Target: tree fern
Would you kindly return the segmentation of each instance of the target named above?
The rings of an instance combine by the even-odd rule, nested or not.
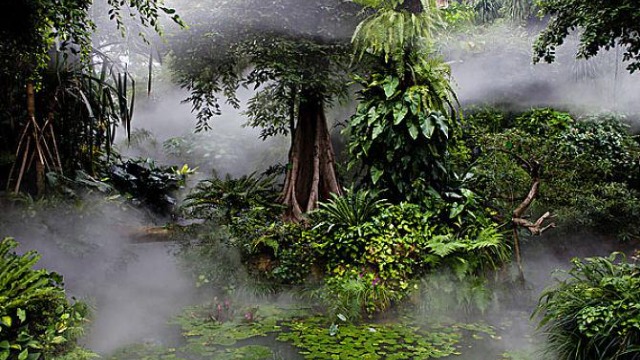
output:
[[[401,9],[402,1],[358,1],[363,5],[373,8],[377,11],[365,19],[358,25],[352,37],[352,41],[358,58],[362,58],[366,53],[384,58],[386,62],[395,61],[401,61],[408,52],[421,46],[421,44],[432,39],[437,28],[442,25],[442,20],[438,12],[435,0],[424,0],[422,3],[423,11],[417,14]]]
[[[370,220],[378,211],[380,207],[387,202],[383,199],[379,199],[377,193],[369,190],[360,190],[346,189],[344,195],[331,194],[332,198],[328,202],[320,203],[317,213],[325,220],[317,226],[327,226],[329,231],[334,225],[351,226],[358,226]]]

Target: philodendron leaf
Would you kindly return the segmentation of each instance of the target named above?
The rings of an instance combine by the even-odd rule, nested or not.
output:
[[[449,128],[446,122],[446,118],[442,115],[436,115],[432,117],[436,119],[435,120],[436,124],[440,127],[440,131],[444,134],[444,136],[448,138],[449,132]]]
[[[4,325],[8,327],[11,327],[12,325],[12,318],[9,316],[4,316],[0,318],[0,322]]]
[[[373,128],[372,133],[372,140],[374,140],[383,132],[384,128],[384,126],[380,123],[376,123]]]
[[[408,124],[408,128],[409,134],[413,140],[416,140],[419,134],[419,130],[417,126],[413,123],[409,123],[411,124]]]
[[[377,167],[371,167],[370,173],[373,184],[375,184],[379,181],[380,177],[384,174],[384,170],[376,168]]]
[[[394,118],[393,124],[396,125],[400,124],[404,119],[409,110],[409,108],[403,103],[398,102],[394,107],[393,112],[393,120]]]
[[[427,139],[431,138],[434,131],[435,127],[433,123],[433,119],[430,117],[426,117],[421,123],[421,129],[422,133]]]
[[[384,80],[387,80],[383,86],[384,91],[387,99],[391,98],[394,94],[399,84],[399,78],[395,77],[388,78]]]

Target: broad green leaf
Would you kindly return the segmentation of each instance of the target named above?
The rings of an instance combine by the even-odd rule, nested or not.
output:
[[[370,172],[373,184],[375,184],[379,181],[380,177],[384,174],[384,170],[379,169],[375,167],[372,167]]]
[[[456,217],[462,213],[465,207],[464,204],[460,204],[456,203],[450,210],[449,218],[452,219]]]
[[[432,117],[436,119],[435,120],[436,124],[440,127],[440,131],[448,138],[449,133],[448,135],[449,128],[446,122],[446,118],[444,116],[440,115],[436,115]]]
[[[19,308],[17,310],[17,316],[20,321],[20,322],[24,322],[26,319],[26,313],[23,309]]]
[[[12,318],[9,316],[3,316],[0,320],[4,326],[11,327],[12,325]]]
[[[373,124],[378,118],[378,108],[375,106],[373,106],[368,110],[367,115],[368,120],[367,122],[369,126]]]
[[[379,122],[375,124],[372,131],[372,140],[375,140],[383,131],[384,130],[384,126],[380,123]]]
[[[387,99],[391,98],[394,95],[399,84],[399,79],[396,77],[387,77],[386,81],[387,80],[383,86],[384,91]]]
[[[421,122],[421,127],[422,133],[427,139],[431,138],[435,128],[431,117],[428,117]]]
[[[27,360],[28,354],[28,349],[24,349],[24,350],[20,352],[18,356],[18,360]]]
[[[51,343],[54,344],[61,344],[67,341],[63,336],[56,336],[52,339]]]
[[[405,117],[409,110],[407,106],[401,103],[397,103],[394,109],[393,114],[394,121],[393,124],[396,125],[400,124],[405,118]]]
[[[408,126],[409,135],[410,135],[413,140],[416,140],[419,134],[419,130],[417,126],[413,123],[409,123]]]

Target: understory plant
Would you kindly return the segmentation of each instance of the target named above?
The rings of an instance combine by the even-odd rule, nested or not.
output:
[[[324,297],[332,313],[343,313],[353,320],[365,315],[383,311],[393,304],[404,298],[416,287],[420,276],[439,269],[448,268],[458,279],[496,269],[510,258],[509,247],[497,225],[479,211],[474,214],[475,220],[471,216],[472,206],[465,210],[460,204],[451,205],[440,198],[427,206],[409,203],[391,204],[379,202],[374,206],[367,221],[357,224],[349,223],[350,216],[336,216],[332,211],[343,200],[335,198],[316,212],[315,216],[323,220],[313,228],[312,245],[318,261],[324,264],[327,275],[325,279]]]
[[[166,214],[176,205],[177,201],[173,196],[174,192],[184,185],[186,175],[194,171],[185,165],[181,168],[156,164],[156,162],[149,158],[141,158],[123,159],[117,158],[109,164],[109,168],[105,175],[114,186],[120,191],[126,193],[136,201],[144,203],[157,212]]]
[[[640,355],[640,267],[635,263],[627,262],[623,254],[614,253],[607,257],[600,257],[572,260],[572,267],[567,273],[568,277],[543,293],[534,314],[540,316],[540,326],[547,339],[547,355],[564,360],[610,359],[617,360],[638,359]]]
[[[191,257],[199,253],[210,260],[202,259],[192,266],[208,281],[214,283],[218,280],[225,282],[224,275],[220,276],[220,266],[208,266],[212,259],[218,259],[222,253],[229,255],[236,260],[232,262],[227,261],[228,256],[223,256],[222,263],[230,266],[229,270],[242,264],[259,279],[281,285],[300,284],[308,278],[314,261],[310,247],[311,239],[303,224],[284,221],[281,216],[284,207],[277,202],[278,192],[274,183],[274,177],[269,175],[260,176],[253,173],[237,178],[229,176],[222,178],[218,177],[200,182],[187,197],[183,206],[183,214],[188,217],[194,217],[205,221],[203,225],[207,230],[195,247],[185,252]]]
[[[32,250],[20,256],[13,251],[18,245],[13,238],[4,238],[0,243],[0,359],[35,360],[55,355],[61,355],[75,347],[75,340],[83,334],[82,327],[87,315],[87,306],[80,302],[70,302],[66,297],[62,284],[62,276],[44,269],[37,270],[33,268],[41,257]]]
[[[450,116],[457,100],[449,82],[449,67],[437,58],[408,63],[412,73],[400,75],[393,69],[372,74],[369,78],[355,78],[363,87],[360,93],[361,98],[355,114],[351,119],[348,130],[350,136],[349,151],[351,156],[350,167],[362,166],[367,170],[362,182],[372,188],[386,189],[386,195],[393,201],[417,201],[426,194],[429,188],[439,188],[446,183],[449,175],[447,165],[447,151],[449,139],[453,133],[454,121]]]

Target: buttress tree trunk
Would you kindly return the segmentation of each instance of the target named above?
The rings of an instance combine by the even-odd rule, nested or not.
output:
[[[292,146],[289,155],[289,163],[281,201],[286,206],[285,219],[292,221],[301,221],[303,213],[317,209],[318,201],[328,199],[331,193],[341,193],[334,167],[334,154],[328,128],[322,98],[316,95],[303,91],[301,95],[297,123],[293,136]]]

